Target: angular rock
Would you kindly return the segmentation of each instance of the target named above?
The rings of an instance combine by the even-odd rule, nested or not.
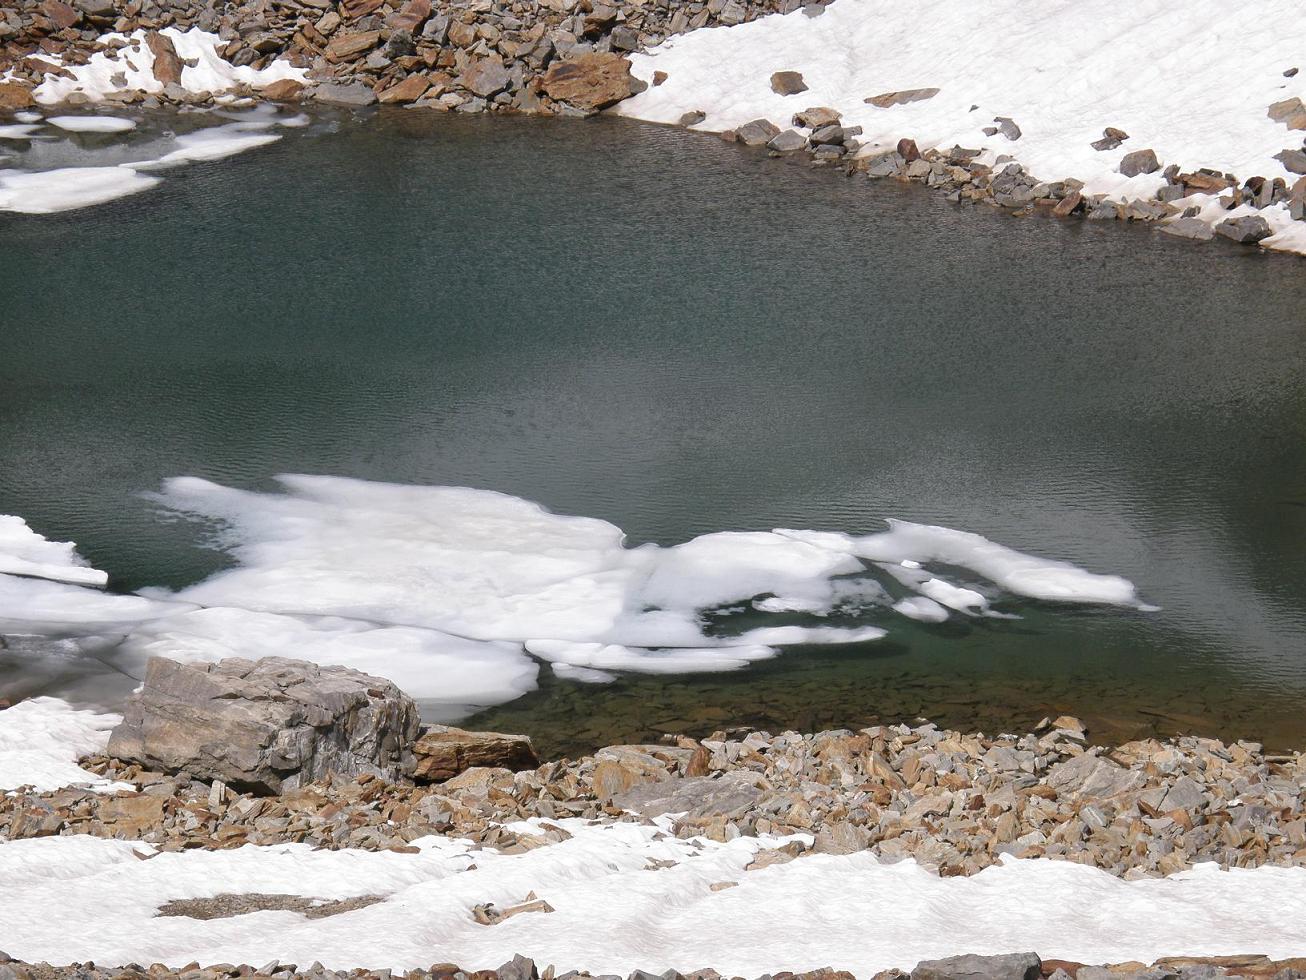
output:
[[[911,980],[1041,980],[1041,961],[1035,952],[991,956],[964,955],[919,962],[911,972]]]
[[[60,29],[70,28],[81,20],[82,14],[72,6],[59,0],[43,0],[38,9],[44,16],[48,18]]]
[[[332,38],[324,52],[327,61],[334,63],[350,60],[373,49],[380,43],[381,37],[380,31],[373,31],[339,34]]]
[[[920,88],[888,92],[866,98],[865,103],[881,108],[888,108],[898,105],[907,104],[932,98],[940,92],[940,88]]]
[[[1272,104],[1269,108],[1267,114],[1271,120],[1284,124],[1290,130],[1306,130],[1306,106],[1298,96]]]
[[[405,30],[409,32],[416,32],[425,24],[431,13],[431,5],[430,0],[407,0],[398,12],[389,17],[386,23],[393,30]]]
[[[260,91],[262,97],[271,101],[284,102],[292,102],[299,101],[303,96],[305,86],[300,82],[294,79],[281,79],[264,86]]]
[[[792,125],[802,128],[817,129],[831,125],[837,125],[841,119],[841,115],[837,110],[827,107],[810,107],[794,115],[792,119]]]
[[[790,129],[782,132],[770,140],[767,144],[768,148],[780,152],[792,152],[801,149],[807,145],[807,138],[796,130]]]
[[[746,773],[732,772],[719,777],[678,777],[649,781],[617,793],[612,798],[613,805],[632,811],[646,817],[654,817],[669,813],[687,812],[688,820],[737,812],[754,804],[762,797],[762,792],[756,785],[756,777]]]
[[[377,98],[372,88],[361,82],[350,82],[346,83],[321,83],[312,91],[315,98],[322,103],[351,106],[367,106],[376,102]]]
[[[770,85],[773,92],[783,96],[798,94],[808,89],[800,72],[787,70],[774,72],[770,78]]]
[[[601,110],[626,98],[638,91],[640,83],[630,73],[630,62],[626,57],[610,52],[589,52],[550,65],[542,80],[542,87],[549,98],[586,110]]]
[[[1301,150],[1286,149],[1275,155],[1275,159],[1279,160],[1289,172],[1296,174],[1306,174],[1306,153]]]
[[[512,76],[502,59],[496,55],[475,60],[465,68],[459,79],[459,83],[466,89],[483,98],[490,98],[507,88],[512,80]]]
[[[678,124],[683,127],[690,127],[698,124],[702,122],[706,119],[706,114],[700,110],[693,110],[683,114],[678,121]]]
[[[183,64],[170,38],[156,31],[151,31],[146,34],[145,41],[154,58],[152,71],[156,79],[163,85],[180,84],[182,75]]]
[[[905,163],[910,163],[920,158],[920,152],[914,140],[908,138],[904,138],[899,140],[896,147],[897,153]]]
[[[541,763],[528,736],[489,732],[474,732],[448,726],[435,725],[428,728],[412,747],[416,761],[413,776],[415,780],[433,782],[447,780],[472,767],[502,768],[517,771],[535,768]]]
[[[1144,149],[1128,153],[1122,158],[1118,169],[1121,174],[1128,177],[1152,173],[1160,169],[1160,164],[1153,150],[1149,149]]]
[[[780,134],[780,129],[766,119],[757,119],[740,126],[735,132],[738,140],[750,146],[759,146],[765,144]]]
[[[1215,226],[1215,233],[1239,243],[1248,244],[1253,244],[1271,236],[1274,233],[1264,218],[1259,215],[1250,215],[1241,217],[1226,219]]]
[[[408,76],[401,81],[382,91],[378,96],[378,101],[382,104],[404,104],[411,103],[422,97],[430,87],[430,82],[428,77],[417,72]]]
[[[1083,207],[1083,199],[1081,191],[1072,191],[1054,206],[1053,210],[1053,214],[1059,217],[1067,217]]]
[[[0,109],[23,109],[36,105],[31,90],[28,86],[19,82],[0,82]]]
[[[183,664],[156,656],[148,662],[143,688],[128,699],[122,723],[111,733],[108,754],[168,773],[185,772],[207,780],[218,779],[236,788],[265,792],[284,792],[330,773],[353,775],[368,773],[394,780],[406,777],[414,765],[411,749],[418,733],[417,705],[389,681],[344,667],[328,667],[277,657],[253,661],[233,657],[215,663]]]

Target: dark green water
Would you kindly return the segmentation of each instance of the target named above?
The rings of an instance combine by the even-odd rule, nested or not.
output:
[[[222,564],[188,525],[164,521],[138,493],[182,473],[253,488],[286,471],[492,488],[621,525],[633,541],[677,542],[704,531],[792,527],[872,532],[886,515],[971,530],[1016,548],[1130,578],[1159,612],[1014,603],[1023,619],[923,626],[895,618],[889,638],[860,648],[792,651],[739,673],[681,678],[630,676],[608,686],[554,682],[473,722],[536,734],[549,750],[738,724],[808,729],[919,715],[966,727],[1019,728],[1053,712],[1077,711],[1100,738],[1185,729],[1301,746],[1306,730],[1306,276],[1299,260],[1216,245],[1194,248],[1141,228],[1023,219],[945,203],[922,191],[809,170],[700,135],[618,121],[467,120],[399,112],[300,131],[238,158],[172,171],[156,189],[100,207],[45,217],[0,215],[0,513],[20,514],[45,535],[71,540],[122,589],[191,583]],[[31,693],[35,682],[10,666],[0,693]],[[72,693],[120,690],[99,680]],[[42,685],[72,691],[63,675]]]

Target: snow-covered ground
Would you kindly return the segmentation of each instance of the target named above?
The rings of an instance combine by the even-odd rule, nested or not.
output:
[[[1164,165],[1217,168],[1245,179],[1254,175],[1297,181],[1274,156],[1285,148],[1301,149],[1303,135],[1267,117],[1270,104],[1306,93],[1306,52],[1301,45],[1300,6],[1293,0],[1263,0],[1252,17],[1234,17],[1216,0],[1193,0],[1180,11],[1163,0],[1143,0],[1125,5],[1107,0],[1053,0],[1033,6],[1022,0],[985,0],[978,4],[909,0],[836,0],[826,6],[678,36],[632,58],[634,74],[651,84],[655,70],[666,73],[665,80],[617,106],[619,114],[669,124],[695,109],[707,115],[695,128],[721,132],[760,117],[788,129],[795,111],[824,105],[842,112],[844,126],[862,126],[864,153],[876,152],[910,136],[923,148],[961,146],[1011,156],[1042,181],[1079,178],[1088,194],[1106,194],[1119,201],[1151,197],[1162,183],[1161,173],[1124,178],[1117,170],[1123,154],[1151,147]],[[1282,205],[1258,211],[1278,232],[1262,245],[1306,252],[1306,222],[1291,221]],[[934,97],[885,109],[865,102],[881,93],[937,87]],[[799,71],[809,90],[788,97],[772,91],[770,78],[776,71]],[[1092,149],[1106,126],[1124,130],[1130,138],[1113,151]],[[1018,140],[982,132],[1000,116],[1013,119],[1022,132]]]
[[[1306,869],[1222,870],[1207,865],[1164,879],[1124,881],[1092,867],[1049,860],[1010,861],[970,877],[941,878],[911,861],[883,865],[870,853],[815,855],[753,871],[744,870],[758,850],[783,844],[783,839],[740,837],[728,843],[677,839],[654,826],[561,821],[572,839],[517,855],[468,850],[465,842],[431,837],[416,841],[420,854],[316,850],[300,845],[157,854],[146,844],[77,837],[26,840],[0,845],[0,880],[5,881],[5,901],[0,904],[0,932],[9,955],[31,961],[210,963],[322,962],[330,968],[410,968],[452,961],[466,968],[494,968],[517,951],[543,962],[600,973],[712,967],[730,976],[834,966],[868,977],[878,970],[962,952],[998,953],[1029,949],[1082,962],[1150,961],[1160,955],[1261,953],[1283,958],[1306,952]],[[266,911],[209,920],[154,916],[165,901],[250,892],[293,894],[325,900],[381,894],[380,904],[313,921],[293,911]],[[533,893],[550,904],[553,913],[523,913],[490,927],[473,921],[472,906],[489,902],[506,909]]]
[[[789,530],[709,533],[672,547],[628,547],[621,529],[605,521],[554,514],[527,500],[478,489],[395,485],[324,476],[282,476],[283,493],[247,492],[192,478],[171,479],[155,500],[171,511],[215,523],[218,542],[239,564],[177,593],[145,589],[142,595],[116,595],[67,583],[76,574],[97,585],[104,579],[81,565],[69,546],[44,543],[20,521],[0,544],[0,570],[34,568],[28,554],[54,565],[47,578],[0,574],[0,632],[87,641],[102,649],[107,635],[121,638],[114,662],[137,677],[152,654],[193,661],[276,654],[353,667],[386,676],[415,697],[458,709],[507,702],[534,688],[541,660],[572,681],[610,682],[614,670],[660,673],[733,670],[775,655],[784,646],[861,643],[877,639],[908,619],[931,622],[1005,615],[993,603],[1010,596],[1146,610],[1132,582],[1015,551],[972,533],[890,520],[887,531],[865,535]],[[750,629],[707,630],[706,616],[724,610],[750,613]]]
[[[112,782],[78,767],[75,762],[81,757],[102,752],[106,746],[111,729],[121,720],[118,715],[75,709],[60,699],[42,697],[24,701],[0,712],[0,794],[27,785],[39,791],[50,791],[69,786],[83,786],[100,791],[135,788],[127,784]]]

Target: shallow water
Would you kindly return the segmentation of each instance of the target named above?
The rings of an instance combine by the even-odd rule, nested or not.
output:
[[[1296,746],[1306,741],[1306,547],[1306,282],[1297,259],[1171,241],[1148,229],[1024,219],[948,204],[918,189],[848,179],[694,134],[608,119],[579,122],[431,117],[398,110],[359,120],[336,116],[239,157],[169,172],[157,187],[98,208],[39,217],[0,214],[0,510],[21,515],[46,536],[74,539],[117,589],[190,584],[223,564],[194,524],[164,518],[139,494],[180,473],[260,489],[277,473],[304,472],[495,489],[621,525],[632,542],[674,543],[711,530],[793,527],[873,532],[887,516],[964,528],[1022,550],[1130,578],[1156,612],[1007,601],[1020,620],[952,620],[936,627],[895,620],[888,638],[852,648],[796,649],[737,673],[681,678],[630,675],[608,686],[543,679],[541,689],[472,722],[536,734],[549,752],[738,724],[808,729],[922,715],[964,727],[1019,728],[1062,710],[1081,713],[1100,738],[1188,729]],[[96,662],[41,662],[11,652],[0,665],[0,698],[48,689],[110,704],[130,685]]]

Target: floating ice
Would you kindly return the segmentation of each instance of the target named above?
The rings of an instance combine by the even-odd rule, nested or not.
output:
[[[138,596],[112,594],[61,582],[0,574],[0,632],[58,636],[104,632],[124,632],[147,620],[194,608],[187,604],[151,599]]]
[[[37,172],[13,170],[0,170],[0,210],[32,214],[48,214],[103,203],[148,189],[159,182],[157,178],[119,167],[76,167]]]
[[[216,160],[232,156],[280,140],[280,135],[260,131],[272,126],[271,122],[261,123],[239,123],[208,128],[176,137],[177,148],[156,159],[126,165],[137,171],[167,168],[191,162]]]
[[[0,139],[23,140],[28,140],[41,126],[29,123],[20,124],[0,125]]]
[[[0,572],[94,586],[104,586],[107,581],[107,573],[93,568],[78,554],[73,543],[50,541],[34,531],[19,517],[0,514]]]
[[[80,757],[103,752],[107,744],[110,730],[121,720],[119,716],[74,709],[59,699],[37,697],[0,711],[0,793],[29,785],[41,793],[74,785],[109,791],[119,788],[134,788],[127,784],[112,782],[78,767],[75,763]],[[0,880],[6,880],[5,874],[0,873]]]
[[[572,836],[564,842],[509,855],[436,836],[414,841],[419,853],[314,850],[303,844],[157,854],[142,862],[132,851],[152,851],[149,845],[81,836],[15,841],[0,848],[0,878],[6,885],[0,927],[8,954],[27,961],[120,963],[321,962],[329,969],[388,968],[401,971],[443,960],[470,969],[493,969],[515,950],[542,963],[623,976],[633,970],[689,972],[709,964],[726,975],[751,976],[832,966],[865,978],[890,967],[909,969],[920,960],[967,952],[993,954],[1028,948],[1079,962],[1151,961],[1161,956],[1262,953],[1278,959],[1298,955],[1306,945],[1306,868],[1220,869],[1208,864],[1164,879],[1122,880],[1093,867],[1048,859],[1006,862],[969,877],[939,877],[911,860],[882,865],[870,852],[812,855],[751,872],[744,870],[759,851],[783,844],[785,839],[741,836],[729,842],[677,839],[660,825],[553,820]],[[155,916],[165,902],[231,893],[288,893],[331,900],[376,893],[383,902],[323,919],[271,911],[211,920]],[[550,903],[552,914],[520,915],[489,929],[473,920],[472,906],[489,901],[503,908],[522,901],[531,891]],[[69,929],[68,922],[95,922],[95,929]],[[530,831],[539,821],[513,823],[514,830]],[[736,887],[714,891],[717,882],[734,882]]]
[[[47,122],[67,131],[82,133],[118,133],[130,131],[136,127],[136,121],[116,117],[93,115],[84,116],[54,116],[49,118]]]

